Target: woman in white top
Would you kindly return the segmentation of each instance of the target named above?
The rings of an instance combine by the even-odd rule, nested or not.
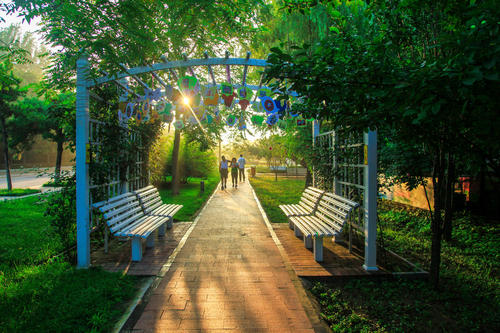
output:
[[[219,169],[220,174],[221,178],[221,189],[223,190],[227,187],[226,182],[227,184],[228,170],[228,162],[225,158],[225,156],[222,156],[222,161],[220,162]]]

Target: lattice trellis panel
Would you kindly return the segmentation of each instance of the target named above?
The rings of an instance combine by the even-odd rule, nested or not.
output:
[[[103,143],[102,140],[105,134],[105,123],[101,121],[93,119],[89,119],[89,154],[88,158],[98,163],[91,163],[89,170],[89,199],[90,207],[94,203],[119,195],[128,191],[132,191],[149,185],[149,179],[145,163],[145,150],[142,146],[141,137],[138,133],[125,128],[123,130],[125,138],[136,144],[139,148],[135,155],[134,161],[136,168],[124,168],[120,166],[118,161],[108,161],[105,171],[101,170],[93,169],[92,165],[98,165],[102,160],[101,151]],[[99,221],[94,214],[91,213],[90,224],[90,231],[95,230],[98,226],[97,222]]]
[[[361,208],[359,209],[357,214],[352,214],[352,221],[350,221],[353,227],[361,231],[363,228],[364,196],[365,192],[364,175],[365,168],[364,159],[364,143],[363,133],[344,133],[340,134],[333,131],[320,134],[315,138],[315,148],[322,150],[322,153],[328,154],[328,158],[323,160],[328,162],[320,168],[315,168],[314,173],[314,186],[339,195],[359,203]]]

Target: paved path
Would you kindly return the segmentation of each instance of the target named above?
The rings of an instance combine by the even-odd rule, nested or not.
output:
[[[182,249],[178,254],[167,274],[151,296],[134,328],[139,332],[199,332],[314,332],[297,294],[279,251],[264,222],[249,185],[244,183],[237,189],[218,190],[204,211]]]

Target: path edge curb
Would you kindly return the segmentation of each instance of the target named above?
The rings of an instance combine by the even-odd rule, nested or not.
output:
[[[220,182],[219,182],[210,196],[201,209],[189,228],[183,236],[174,250],[169,257],[166,263],[162,267],[156,276],[149,277],[139,289],[139,290],[132,302],[127,308],[126,312],[115,325],[111,332],[116,333],[120,333],[138,306],[144,299],[146,294],[155,289],[169,270],[173,263],[178,253],[181,251],[189,236],[197,224],[202,214],[217,192]]]
[[[281,242],[275,232],[268,218],[252,185],[248,182],[260,212],[268,230],[270,232],[271,236],[277,247],[283,260],[287,271],[304,308],[304,310],[313,327],[314,331],[319,332],[327,332],[324,324],[317,314],[311,301],[300,279],[296,274],[292,266],[288,256]]]

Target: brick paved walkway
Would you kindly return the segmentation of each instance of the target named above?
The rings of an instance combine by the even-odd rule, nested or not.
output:
[[[298,296],[282,258],[265,224],[249,186],[244,183],[237,189],[218,190],[198,221],[184,246],[175,259],[172,266],[159,285],[152,293],[144,310],[134,327],[134,331],[143,332],[200,332],[314,332]]]

